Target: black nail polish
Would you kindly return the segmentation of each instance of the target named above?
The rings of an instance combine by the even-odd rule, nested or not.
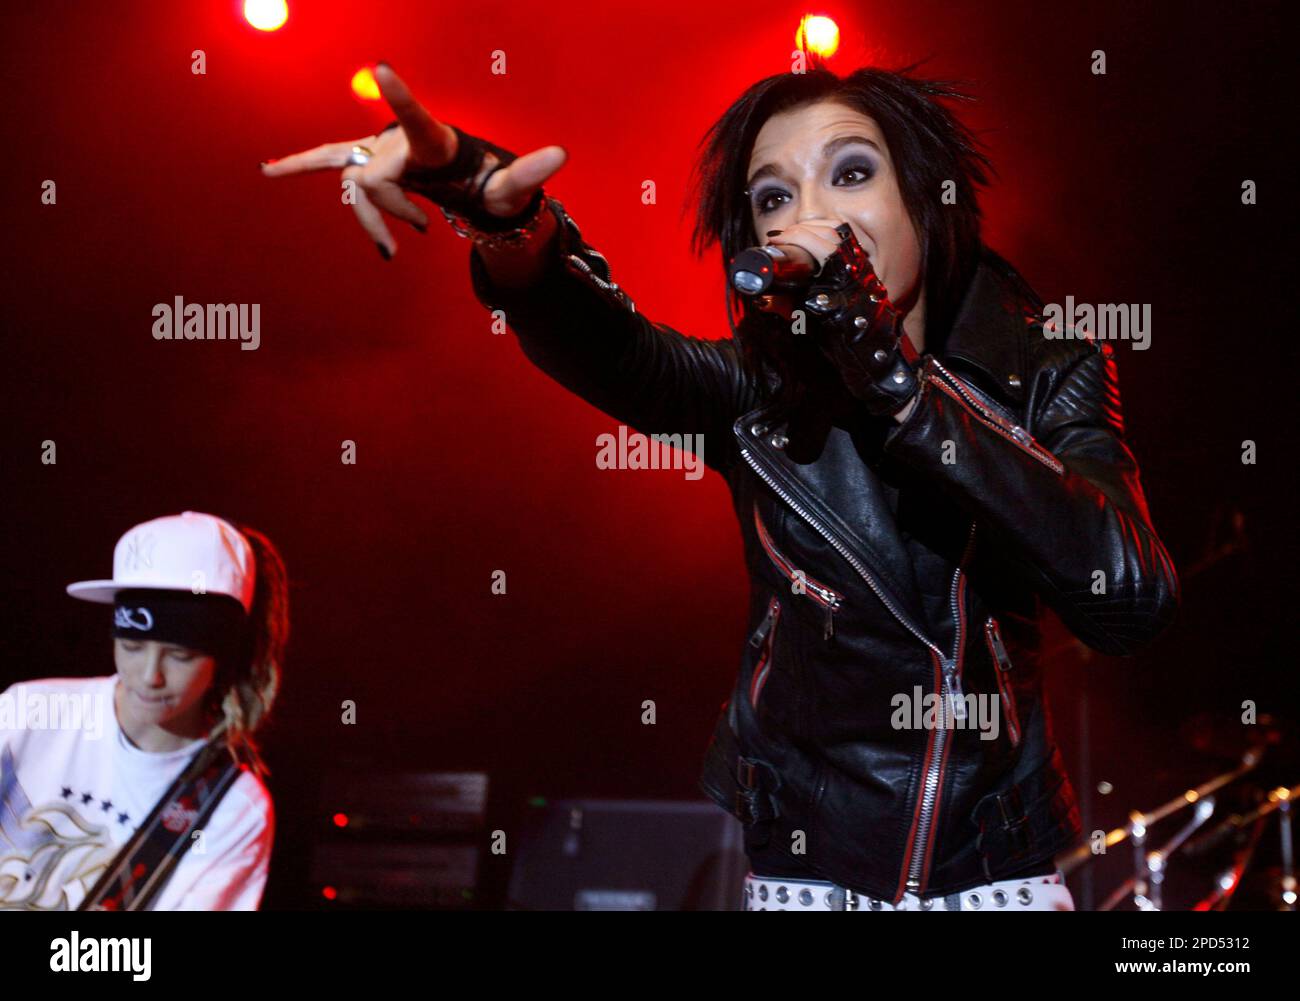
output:
[[[766,237],[771,237],[782,234],[783,230],[777,229],[775,230],[771,230],[766,233]]]
[[[413,222],[412,225],[416,230],[422,234],[427,234],[427,224],[422,224],[417,222]]]
[[[392,255],[391,253],[384,244],[376,242],[376,245],[381,256],[385,261],[391,260]]]

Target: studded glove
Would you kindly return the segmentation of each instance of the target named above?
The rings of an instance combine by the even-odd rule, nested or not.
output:
[[[817,320],[822,353],[835,365],[850,393],[875,415],[890,416],[902,409],[917,391],[919,357],[904,332],[902,321],[847,222],[836,228],[842,240],[834,254],[823,265],[808,288],[803,305]]]

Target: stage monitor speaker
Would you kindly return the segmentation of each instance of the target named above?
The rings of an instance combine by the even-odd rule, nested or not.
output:
[[[710,802],[563,800],[536,807],[528,818],[509,883],[507,910],[739,910],[747,861],[743,848],[743,829],[736,819]]]

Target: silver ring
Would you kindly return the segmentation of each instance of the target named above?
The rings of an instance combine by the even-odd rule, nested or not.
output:
[[[351,166],[365,166],[375,154],[369,148],[361,145],[353,145],[347,159],[347,164]]]

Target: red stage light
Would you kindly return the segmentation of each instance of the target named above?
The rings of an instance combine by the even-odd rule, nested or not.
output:
[[[275,31],[284,25],[288,17],[288,8],[286,0],[245,0],[243,9],[245,18],[254,28],[264,31]]]
[[[328,900],[335,900],[338,896],[337,891],[333,886],[327,886],[322,889],[322,896]]]
[[[380,99],[381,94],[377,83],[370,68],[364,67],[356,72],[351,80],[351,89],[358,98],[368,101],[376,101]]]
[[[839,28],[833,19],[822,15],[805,15],[801,20],[796,36],[796,44],[800,49],[825,59],[831,57],[839,46]]]
[[[347,815],[343,813],[336,813],[333,817],[333,821],[336,826],[341,828],[347,826],[349,822],[349,819]]]

